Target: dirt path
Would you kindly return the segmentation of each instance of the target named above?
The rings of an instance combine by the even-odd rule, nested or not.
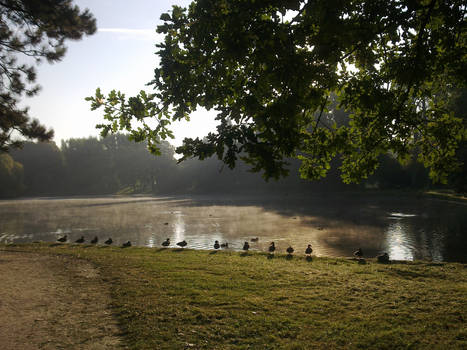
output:
[[[60,256],[50,256],[24,252],[10,252],[0,250],[0,350],[71,349],[90,349],[97,350],[122,348],[117,324],[110,311],[110,298],[107,287],[102,281],[96,268],[86,261]]]

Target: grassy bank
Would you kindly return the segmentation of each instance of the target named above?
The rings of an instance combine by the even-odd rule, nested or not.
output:
[[[167,249],[99,247],[68,245],[31,244],[1,247],[11,250],[32,250],[46,254],[66,254],[86,259],[100,267],[103,279],[111,285],[114,312],[120,322],[127,345],[132,349],[348,349],[467,349],[467,265],[453,263],[433,264],[424,262],[381,264],[371,261],[365,265],[346,259],[318,258],[308,261],[302,257],[287,258],[281,255],[270,259],[263,253],[219,252]]]

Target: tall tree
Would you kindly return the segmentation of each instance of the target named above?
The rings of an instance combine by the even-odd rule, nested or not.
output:
[[[460,144],[460,146],[457,151],[456,156],[462,163],[459,171],[453,174],[450,179],[450,184],[454,187],[457,192],[463,193],[467,193],[467,139]],[[467,128],[467,88],[464,87],[463,89],[455,89],[452,94],[451,99],[449,102],[450,107],[454,114],[462,118],[465,128]]]
[[[69,0],[0,0],[0,151],[6,151],[13,147],[20,147],[24,138],[45,141],[50,140],[53,136],[53,131],[40,124],[39,121],[30,117],[27,108],[20,108],[17,103],[25,96],[31,96],[37,94],[39,90],[39,86],[35,84],[36,78],[34,64],[44,60],[50,63],[58,61],[64,56],[66,50],[65,40],[80,40],[84,34],[91,35],[96,31],[96,21],[88,9],[82,11]]]
[[[24,194],[29,195],[57,195],[63,193],[64,177],[64,164],[62,155],[60,150],[54,142],[43,142],[37,143],[29,142],[25,142],[22,149],[13,149],[10,153],[14,160],[20,163],[23,168],[23,172]]]
[[[285,157],[297,157],[302,161],[301,176],[314,179],[327,175],[333,158],[340,157],[342,178],[346,182],[357,182],[371,174],[377,167],[379,156],[390,151],[401,161],[407,160],[416,148],[419,160],[429,167],[431,179],[445,182],[448,174],[459,167],[455,155],[459,143],[466,138],[466,130],[461,120],[449,111],[445,101],[452,85],[465,87],[467,66],[466,4],[464,0],[377,0],[365,1],[343,0],[220,0],[216,1],[194,0],[188,9],[174,6],[172,11],[161,16],[164,23],[157,30],[166,36],[164,42],[158,45],[160,64],[151,83],[155,91],[128,98],[115,90],[105,97],[99,89],[90,100],[92,109],[104,107],[105,118],[110,122],[98,126],[104,134],[122,129],[131,131],[135,140],[147,139],[153,150],[157,152],[157,138],[171,137],[169,126],[171,121],[189,117],[190,113],[200,107],[216,110],[220,126],[205,139],[186,139],[183,146],[176,150],[186,158],[196,156],[202,159],[215,154],[232,168],[240,156],[257,171],[263,171],[266,178],[287,174]],[[326,123],[323,117],[329,106],[333,94],[338,95],[338,107],[350,112],[348,121],[339,125]],[[155,128],[150,126],[146,119],[154,119],[158,122]],[[133,128],[131,121],[141,122],[141,126]]]
[[[112,168],[112,160],[107,151],[103,143],[98,138],[92,137],[87,138],[73,138],[66,141],[62,140],[61,149],[65,164],[65,190],[67,194],[103,194],[115,193],[118,189],[118,183]]]
[[[20,195],[24,189],[23,180],[23,167],[20,163],[15,161],[10,155],[4,153],[0,153],[0,197],[15,197]]]

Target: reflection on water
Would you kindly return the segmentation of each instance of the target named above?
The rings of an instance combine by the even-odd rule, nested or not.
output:
[[[386,240],[387,250],[389,255],[391,259],[400,260],[414,260],[414,245],[411,238],[407,233],[409,232],[403,222],[399,221],[394,222],[389,224],[386,233]]]
[[[173,237],[173,241],[172,245],[185,239],[185,224],[184,220],[180,211],[175,211],[174,214],[175,218],[174,222]],[[167,235],[169,236],[169,232]]]
[[[277,250],[282,253],[291,244],[298,254],[303,254],[307,245],[312,243],[314,254],[321,256],[349,256],[360,246],[368,258],[387,251],[391,258],[404,260],[423,259],[458,261],[467,261],[467,247],[465,233],[467,229],[467,206],[462,203],[454,203],[413,197],[397,198],[378,196],[329,195],[324,197],[296,198],[286,197],[257,198],[227,197],[113,197],[40,199],[0,201],[0,242],[54,241],[66,233],[72,243],[83,234],[88,241],[97,235],[101,242],[111,236],[117,246],[129,240],[135,245],[157,247],[168,237],[173,248],[178,241],[186,240],[190,249],[212,249],[215,240],[229,243],[229,249],[241,250],[244,241],[249,241],[252,250],[266,251],[271,241],[276,242]],[[259,237],[259,242],[250,242],[252,237]]]
[[[146,242],[145,246],[152,248],[157,246],[157,244],[156,240],[154,236],[150,236],[148,239],[147,244]]]

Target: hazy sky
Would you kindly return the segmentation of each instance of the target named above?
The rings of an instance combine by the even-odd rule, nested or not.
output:
[[[42,63],[38,68],[38,82],[42,88],[41,92],[33,98],[26,98],[23,104],[30,107],[30,114],[55,131],[55,140],[59,146],[61,140],[76,137],[98,136],[95,125],[102,122],[101,111],[91,112],[84,98],[93,95],[96,88],[100,87],[104,93],[117,89],[129,95],[136,94],[142,89],[151,90],[144,85],[152,79],[154,68],[159,64],[155,54],[157,41],[162,39],[155,32],[156,26],[161,23],[159,18],[162,13],[170,10],[172,5],[188,6],[190,0],[76,0],[73,2],[83,9],[88,7],[97,19],[98,33],[77,42],[67,42],[68,49],[63,61],[53,64]],[[190,123],[182,123],[174,128],[176,139],[171,143],[179,145],[184,137],[204,136],[208,131],[216,129],[212,114],[201,111],[194,114]]]

